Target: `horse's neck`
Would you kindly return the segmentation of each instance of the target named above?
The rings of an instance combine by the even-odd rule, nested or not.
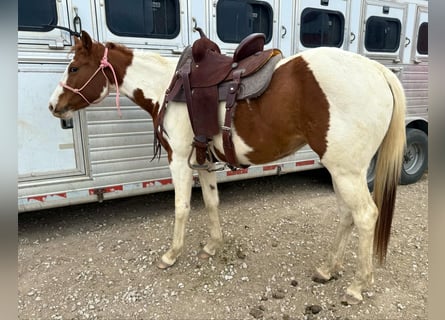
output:
[[[167,59],[157,54],[148,52],[134,51],[131,65],[127,69],[123,82],[120,88],[123,94],[136,101],[136,94],[142,90],[144,100],[150,100],[154,105],[158,104],[162,104],[166,90],[174,73],[175,67],[175,62]]]

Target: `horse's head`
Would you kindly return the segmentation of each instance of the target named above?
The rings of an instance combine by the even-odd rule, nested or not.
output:
[[[49,109],[54,116],[65,119],[69,119],[73,116],[73,112],[86,107],[91,104],[99,102],[108,95],[109,89],[109,81],[103,70],[104,66],[104,54],[107,49],[101,44],[93,41],[86,31],[82,31],[82,35],[80,39],[75,36],[74,56],[67,68],[59,84],[51,96],[49,104]]]

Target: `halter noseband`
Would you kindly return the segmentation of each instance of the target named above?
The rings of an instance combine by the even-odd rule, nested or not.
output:
[[[111,69],[114,79],[116,90],[116,103],[118,111],[119,116],[121,117],[122,115],[120,110],[119,95],[119,88],[117,79],[116,74],[112,65],[108,61],[107,54],[108,56],[108,49],[109,48],[105,47],[104,55],[98,68],[82,87],[78,89],[77,88],[73,88],[61,82],[59,84],[63,87],[71,91],[76,94],[80,95],[89,105],[92,104],[97,103],[100,101],[94,102],[90,102],[81,92],[91,81],[96,75],[101,70],[103,74],[107,81],[109,80],[105,74],[104,69],[108,67]]]

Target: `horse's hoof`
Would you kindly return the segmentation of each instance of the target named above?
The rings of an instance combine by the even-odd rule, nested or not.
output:
[[[313,276],[312,277],[312,281],[313,281],[317,283],[321,283],[323,284],[328,282],[334,278],[329,274],[324,273],[320,268],[316,268],[316,270]]]
[[[203,260],[207,260],[211,257],[214,257],[212,256],[214,255],[210,254],[203,249],[201,249],[198,253],[198,257]]]
[[[175,263],[168,263],[164,262],[162,259],[158,262],[157,266],[159,269],[164,270],[170,268]]]
[[[341,304],[346,305],[355,305],[360,304],[363,300],[363,296],[362,298],[360,294],[360,298],[357,297],[351,294],[347,293],[346,293],[342,296],[341,300]]]

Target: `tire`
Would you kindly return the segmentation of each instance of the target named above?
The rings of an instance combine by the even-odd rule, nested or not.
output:
[[[371,160],[367,171],[367,183],[369,191],[372,192],[374,187],[375,176],[376,172],[375,173],[376,167],[377,153],[376,153]]]
[[[416,129],[412,128],[408,128],[406,132],[406,136],[407,142],[406,147],[404,153],[404,157],[402,169],[401,173],[400,184],[405,185],[417,182],[423,175],[427,168],[428,162],[428,136],[423,131]]]

